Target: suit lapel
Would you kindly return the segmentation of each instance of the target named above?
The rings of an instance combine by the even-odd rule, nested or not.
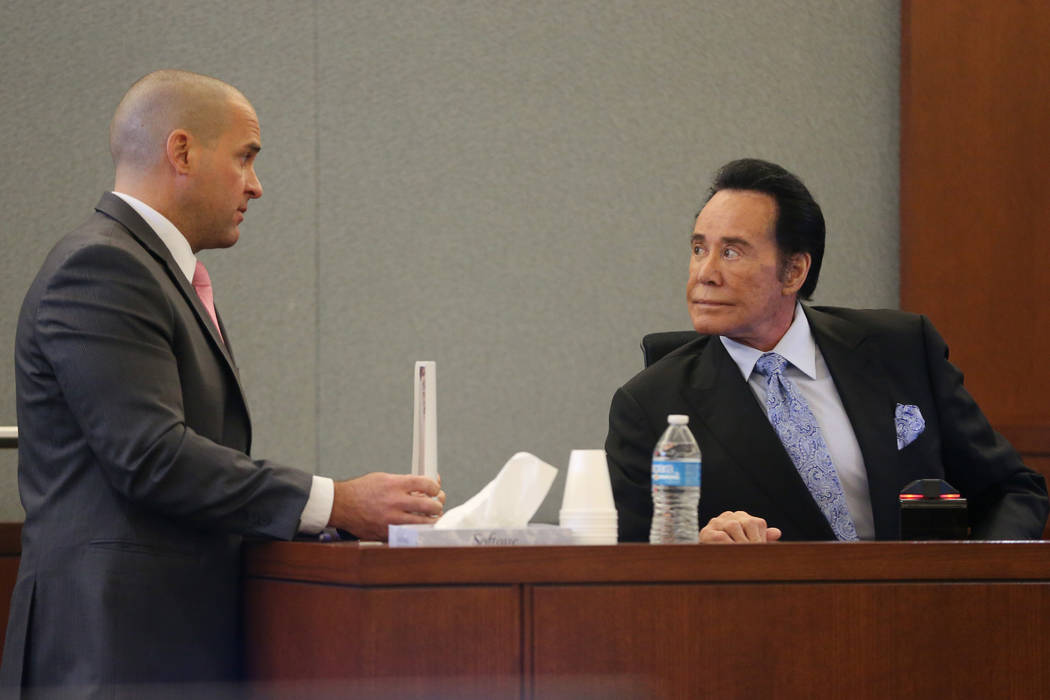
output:
[[[107,191],[96,206],[96,210],[115,220],[127,229],[132,236],[164,267],[169,277],[179,290],[184,299],[194,311],[198,321],[216,351],[223,359],[233,376],[246,412],[248,411],[248,403],[230,347],[222,339],[191,283],[178,267],[168,248],[152,229],[129,204]],[[223,337],[227,335],[223,327]]]
[[[867,473],[876,535],[878,539],[893,538],[899,529],[897,495],[902,485],[895,483],[899,462],[894,421],[894,399],[888,392],[885,372],[875,348],[867,340],[867,333],[853,323],[809,307],[804,307],[816,342],[824,358],[859,444]]]
[[[798,531],[827,539],[834,539],[834,533],[810,493],[739,370],[718,338],[713,337],[706,345],[685,391],[685,399],[706,427],[706,432],[734,462],[729,468],[741,470],[780,510],[782,516],[793,522]]]
[[[216,307],[216,318],[219,328],[221,334],[221,338],[226,351],[231,361],[231,364],[235,372],[239,375],[239,369],[236,364],[235,357],[232,348],[232,344],[229,338],[228,332],[223,321],[222,316]]]

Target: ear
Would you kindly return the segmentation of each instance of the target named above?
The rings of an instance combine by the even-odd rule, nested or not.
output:
[[[781,280],[783,284],[782,293],[785,296],[791,296],[796,294],[805,282],[811,265],[811,256],[809,253],[799,252],[792,255],[785,260],[783,268]]]
[[[166,143],[166,155],[168,163],[178,175],[188,174],[191,169],[191,152],[193,144],[193,136],[184,129],[176,129],[169,134]]]

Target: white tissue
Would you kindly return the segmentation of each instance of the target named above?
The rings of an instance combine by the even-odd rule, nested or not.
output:
[[[518,452],[508,461],[493,480],[467,502],[448,511],[434,524],[435,529],[488,528],[524,528],[544,500],[557,474],[557,469],[528,452]]]

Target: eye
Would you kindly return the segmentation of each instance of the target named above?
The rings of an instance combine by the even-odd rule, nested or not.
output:
[[[701,244],[694,243],[692,246],[692,251],[693,255],[697,255],[698,256],[706,252],[706,251]]]
[[[730,260],[736,259],[741,256],[740,252],[734,248],[727,248],[723,250],[723,257]]]

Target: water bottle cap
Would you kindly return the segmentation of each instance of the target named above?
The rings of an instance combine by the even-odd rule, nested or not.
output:
[[[674,425],[687,425],[689,422],[689,416],[680,414],[668,414],[668,423]]]

